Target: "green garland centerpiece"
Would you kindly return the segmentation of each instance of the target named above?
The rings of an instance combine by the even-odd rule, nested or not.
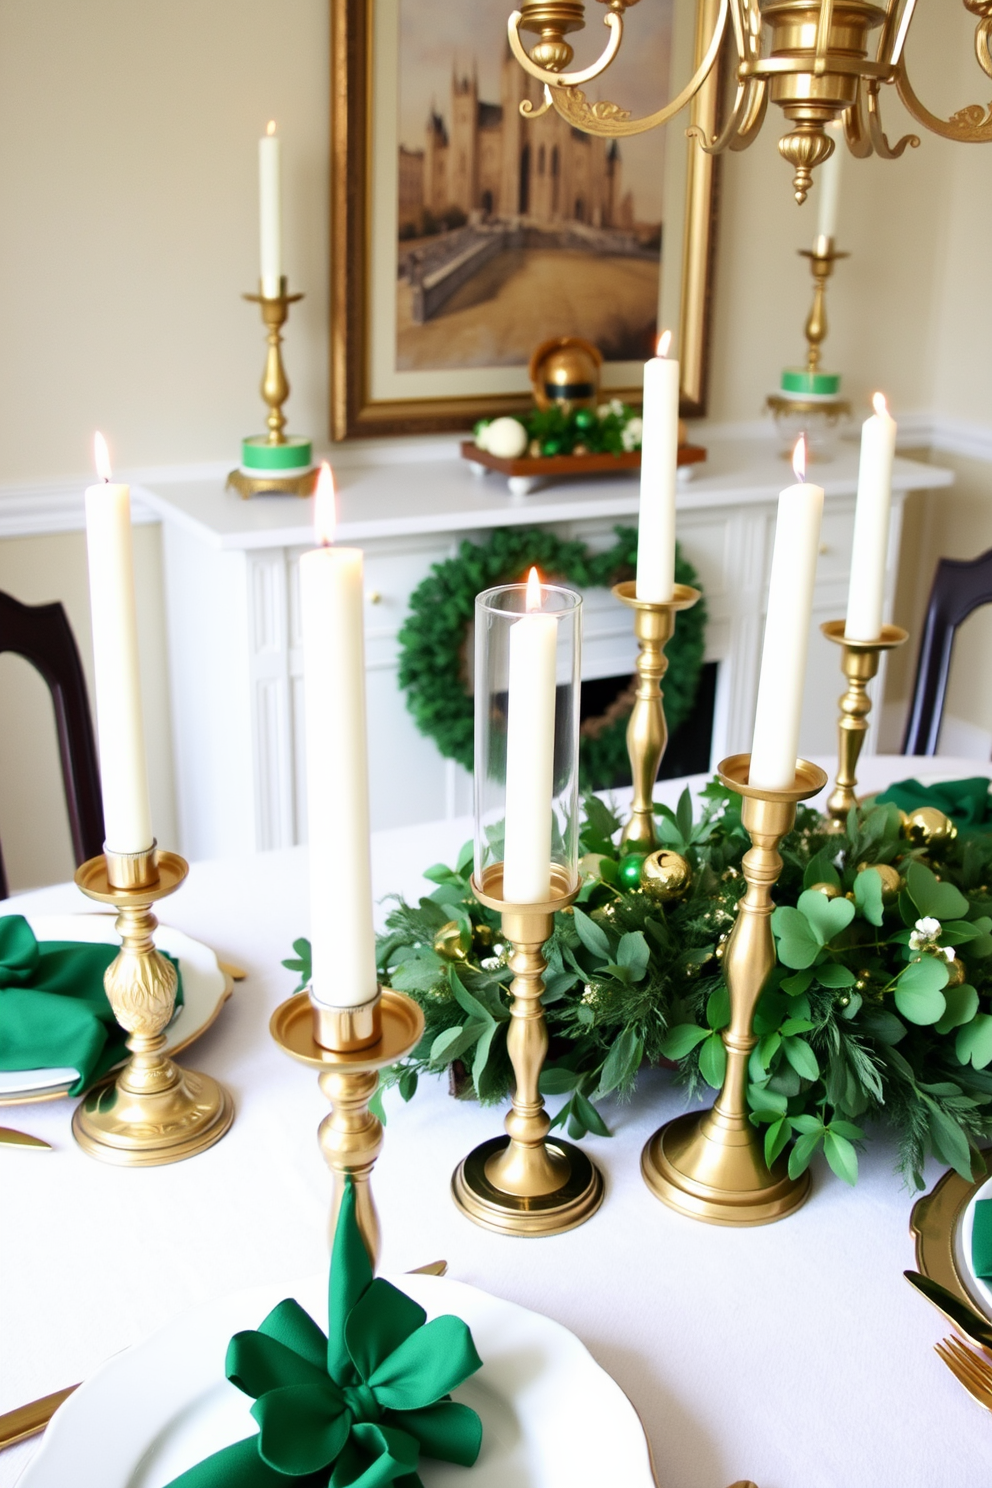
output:
[[[564,540],[541,528],[497,528],[485,542],[463,541],[456,557],[436,563],[410,598],[410,612],[399,633],[399,683],[420,732],[433,739],[443,757],[455,760],[471,771],[474,751],[474,705],[468,682],[467,647],[477,594],[491,587],[522,579],[535,564],[546,580],[582,588],[608,587],[635,574],[638,531],[617,525],[615,545],[602,552],[593,552],[579,540]],[[664,684],[666,718],[671,732],[690,714],[703,666],[706,607],[702,602],[680,616],[679,624],[665,651],[669,662]],[[624,736],[633,699],[623,700],[605,716],[585,724],[579,753],[583,782],[591,789],[612,784],[629,770]],[[699,579],[692,566],[677,552],[675,581],[699,587]]]
[[[897,1133],[901,1173],[919,1189],[928,1153],[969,1177],[979,1143],[992,1137],[992,824],[958,834],[939,811],[906,821],[897,806],[880,802],[852,809],[842,835],[814,810],[799,806],[795,830],[784,839],[773,926],[778,962],[758,1004],[748,1099],[770,1163],[788,1147],[790,1172],[796,1178],[821,1149],[834,1172],[852,1184],[867,1121],[887,1122]],[[751,843],[741,823],[741,799],[714,780],[703,789],[698,818],[686,790],[676,811],[656,806],[662,849],[648,857],[618,852],[619,817],[597,796],[586,799],[580,840],[582,887],[574,908],[559,914],[547,948],[546,1011],[551,1050],[540,1081],[544,1095],[565,1097],[552,1123],[575,1137],[610,1134],[598,1101],[632,1096],[641,1067],[669,1063],[691,1097],[723,1082],[729,999],[720,961],[744,885],[740,861]],[[453,867],[434,865],[425,875],[436,887],[415,906],[398,900],[377,946],[381,979],[413,997],[425,1010],[426,1034],[410,1058],[382,1075],[409,1101],[424,1074],[450,1071],[454,1093],[495,1104],[509,1094],[512,1073],[506,1050],[509,971],[497,916],[474,900],[470,844]],[[298,940],[291,968],[309,976],[309,946]]]
[[[610,453],[616,456],[641,450],[643,422],[640,410],[614,397],[596,409],[569,406],[565,409],[554,403],[546,409],[535,408],[524,414],[512,416],[522,427],[526,440],[522,451],[532,457]],[[473,430],[476,444],[483,449],[488,449],[487,435],[495,420],[479,420]]]

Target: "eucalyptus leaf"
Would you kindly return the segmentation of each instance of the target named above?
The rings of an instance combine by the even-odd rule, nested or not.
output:
[[[804,1079],[815,1080],[819,1077],[819,1067],[814,1053],[807,1041],[798,1036],[790,1036],[782,1039],[782,1048],[786,1058],[799,1075]]]
[[[707,1021],[711,1030],[720,1031],[729,1024],[731,1015],[730,994],[726,983],[721,982],[714,990],[707,999],[706,1012]]]
[[[824,1134],[824,1153],[827,1161],[833,1172],[852,1187],[856,1185],[858,1176],[858,1159],[856,1150],[850,1141],[831,1127]]]
[[[430,1049],[429,1062],[433,1068],[439,1069],[459,1057],[476,1041],[486,1025],[479,1021],[447,1028],[434,1039]]]
[[[603,1119],[590,1100],[577,1090],[572,1098],[573,1112],[581,1118],[587,1131],[602,1137],[610,1137],[611,1134]]]
[[[954,1168],[959,1175],[970,1182],[972,1175],[972,1159],[970,1146],[964,1133],[955,1121],[932,1102],[930,1102],[929,1127],[931,1140],[937,1156]]]
[[[612,956],[612,949],[605,931],[583,911],[576,905],[573,910],[573,922],[580,940],[587,950],[604,960],[610,960]]]
[[[539,1090],[546,1095],[554,1095],[566,1093],[574,1090],[578,1082],[579,1076],[576,1071],[560,1066],[552,1067],[546,1066],[542,1069],[539,1079]]]
[[[796,1141],[789,1156],[788,1171],[790,1178],[794,1180],[806,1171],[812,1158],[823,1139],[823,1132],[822,1127],[818,1132],[800,1136]]]
[[[670,1029],[662,1041],[660,1048],[664,1057],[674,1060],[681,1060],[708,1037],[708,1031],[693,1024],[683,1024]]]
[[[766,1164],[771,1167],[786,1146],[791,1137],[791,1128],[786,1118],[781,1117],[766,1129],[764,1140],[764,1152]]]
[[[627,1027],[612,1044],[601,1073],[596,1097],[602,1097],[629,1081],[640,1065],[644,1051],[644,1041],[633,1028]]]
[[[621,938],[617,952],[617,963],[628,970],[631,981],[638,982],[647,974],[650,958],[650,952],[646,939],[641,931],[627,932]]]
[[[712,1088],[719,1089],[722,1085],[726,1070],[726,1051],[722,1039],[718,1033],[711,1033],[706,1038],[700,1049],[699,1068],[703,1078]]]
[[[806,867],[803,877],[803,889],[812,889],[817,883],[829,883],[839,888],[842,882],[832,859],[836,855],[828,848],[823,848],[812,857]]]

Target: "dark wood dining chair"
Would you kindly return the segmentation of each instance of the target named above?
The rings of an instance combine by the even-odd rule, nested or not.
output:
[[[52,695],[73,850],[77,866],[103,851],[104,826],[97,752],[87,692],[78,648],[64,608],[59,602],[29,607],[0,590],[0,652],[12,652],[24,658],[44,677]],[[8,887],[0,854],[0,899],[7,897]]]
[[[934,755],[937,750],[956,630],[975,609],[992,602],[992,553],[991,549],[972,560],[940,559],[936,570],[925,619],[910,709],[902,749],[906,755]]]

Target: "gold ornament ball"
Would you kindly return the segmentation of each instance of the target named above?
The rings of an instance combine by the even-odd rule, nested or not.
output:
[[[683,856],[669,849],[660,849],[647,856],[641,865],[640,876],[641,886],[650,897],[662,903],[677,900],[686,893],[691,883],[692,875],[691,867]]]
[[[907,836],[924,844],[937,843],[951,840],[957,836],[957,829],[953,822],[942,812],[936,808],[924,806],[916,809],[906,816],[905,829]]]
[[[842,892],[841,888],[837,885],[827,882],[819,882],[811,886],[813,891],[820,892],[828,899],[833,899],[841,896]]]
[[[462,932],[458,922],[451,920],[442,925],[435,935],[433,942],[433,949],[439,955],[453,961],[465,961],[467,957],[467,952],[462,942]]]
[[[903,886],[903,880],[897,869],[891,865],[878,863],[872,864],[864,862],[857,865],[858,873],[872,867],[878,874],[882,881],[882,893],[883,903],[888,904],[894,902]]]

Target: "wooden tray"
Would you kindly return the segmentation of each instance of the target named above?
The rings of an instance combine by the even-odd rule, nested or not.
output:
[[[497,457],[481,449],[470,439],[461,443],[461,453],[465,459],[510,477],[545,477],[602,473],[620,470],[640,469],[641,451],[626,452],[618,455],[607,453],[573,454],[550,456],[509,458]],[[690,444],[679,446],[677,461],[678,466],[690,465],[706,461],[707,455],[705,448]]]

